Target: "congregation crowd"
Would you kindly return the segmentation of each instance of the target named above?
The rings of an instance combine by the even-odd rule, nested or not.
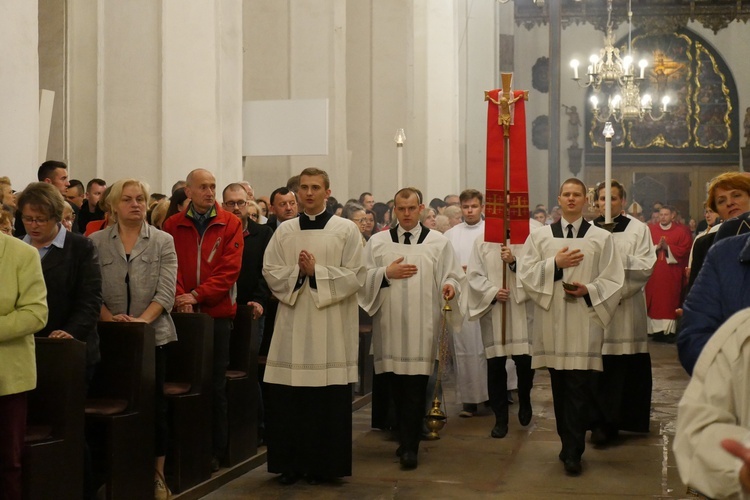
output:
[[[652,380],[648,341],[676,343],[680,360],[692,378],[681,404],[674,448],[683,481],[706,496],[719,498],[750,491],[750,449],[745,447],[750,429],[750,401],[747,389],[750,285],[750,175],[731,171],[714,178],[708,188],[703,221],[685,220],[673,206],[656,203],[646,215],[638,203],[628,204],[625,186],[611,182],[611,221],[605,218],[607,188],[602,182],[590,193],[578,178],[562,182],[556,206],[537,205],[529,211],[529,236],[522,245],[485,241],[484,195],[474,188],[426,203],[419,188],[403,187],[388,202],[377,202],[370,192],[340,204],[332,195],[328,173],[309,167],[267,196],[261,196],[245,181],[231,182],[219,192],[212,172],[196,168],[167,195],[154,193],[139,179],[75,181],[64,162],[47,161],[38,168],[38,180],[16,194],[8,177],[0,177],[0,364],[0,498],[21,499],[21,464],[27,415],[27,395],[35,386],[34,337],[73,338],[86,343],[86,380],[90,383],[99,363],[98,322],[145,322],[154,327],[156,351],[154,495],[159,499],[171,496],[164,474],[169,434],[165,395],[166,345],[179,340],[170,312],[203,313],[213,318],[212,426],[213,470],[218,470],[227,451],[226,371],[237,304],[247,305],[259,322],[265,361],[259,434],[268,447],[268,468],[286,486],[304,478],[312,485],[352,475],[351,385],[358,381],[359,324],[371,323],[374,369],[372,426],[395,431],[401,468],[416,469],[427,409],[434,394],[443,304],[451,304],[448,348],[455,370],[460,417],[471,418],[485,404],[496,416],[490,437],[500,439],[508,434],[511,391],[517,389],[519,425],[528,426],[533,419],[532,392],[535,369],[549,369],[562,467],[572,477],[581,474],[587,431],[594,446],[616,446],[620,432],[649,432]],[[86,498],[93,498],[99,486],[86,442]]]

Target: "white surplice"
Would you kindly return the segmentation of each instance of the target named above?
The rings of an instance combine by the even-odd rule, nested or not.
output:
[[[535,304],[533,330],[531,334],[532,344],[532,368],[548,367],[560,370],[602,370],[602,351],[604,327],[610,323],[619,301],[624,280],[624,270],[612,236],[609,232],[583,221],[579,233],[585,224],[590,224],[582,238],[553,237],[553,226],[562,234],[559,222],[533,231],[524,244],[524,254],[518,265],[517,271],[524,288]],[[578,266],[563,269],[563,279],[555,282],[555,255],[564,247],[581,250],[584,257]],[[584,298],[566,297],[561,281],[582,283],[586,286],[592,306],[588,307]]]
[[[606,326],[602,353],[606,355],[624,355],[648,352],[647,337],[647,313],[644,287],[652,273],[656,260],[656,252],[648,226],[636,219],[629,216],[620,216],[627,217],[629,221],[624,231],[612,233],[625,273],[625,281],[622,289],[620,302],[614,313],[613,320]]]
[[[501,302],[493,302],[498,291],[502,286],[504,270],[507,268],[501,258],[501,243],[484,242],[484,238],[476,239],[467,269],[468,293],[468,314],[473,323],[480,323],[485,356],[488,359],[496,357],[531,354],[529,333],[532,320],[533,303],[529,299],[515,273],[509,270],[506,284],[510,292],[510,298],[506,303],[506,336],[505,343],[502,342],[502,312],[503,306]],[[522,260],[522,245],[509,245],[518,263]]]
[[[487,366],[480,324],[474,321],[470,321],[464,310],[464,320],[459,329],[452,332],[455,359],[457,390],[457,400],[464,403],[481,403],[488,400],[487,373]],[[473,225],[469,225],[463,222],[446,231],[444,235],[451,243],[461,266],[467,267],[475,240],[483,238],[485,224],[483,219]]]
[[[373,319],[372,351],[374,356],[375,373],[379,374],[389,372],[402,375],[431,375],[436,360],[443,304],[442,286],[450,283],[456,291],[456,296],[451,302],[452,311],[449,315],[450,322],[460,324],[461,316],[458,302],[465,279],[465,275],[456,258],[450,242],[438,231],[430,230],[422,243],[406,245],[392,242],[391,231],[378,232],[372,236],[365,247],[363,258],[367,269],[366,282],[359,295],[359,304]],[[416,265],[418,270],[415,276],[405,279],[391,279],[389,286],[383,287],[386,267],[400,257],[404,257],[403,263]]]
[[[273,336],[266,363],[265,382],[285,385],[314,387],[352,383],[358,380],[358,358],[359,340],[357,294],[365,280],[365,270],[362,264],[362,244],[361,233],[353,222],[333,215],[323,229],[300,230],[299,219],[287,220],[277,228],[265,252],[263,274],[270,289],[279,301]],[[310,280],[306,278],[300,288],[295,289],[300,271],[298,260],[302,249],[312,253],[316,261],[315,267],[316,289],[310,288]]]

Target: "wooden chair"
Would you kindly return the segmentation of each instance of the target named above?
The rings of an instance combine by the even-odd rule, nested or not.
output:
[[[167,373],[164,393],[167,397],[170,426],[170,443],[166,464],[169,487],[175,492],[181,492],[211,478],[212,438],[211,413],[212,401],[213,319],[204,313],[172,313],[179,341],[167,345]]]
[[[245,305],[238,306],[230,341],[230,360],[227,372],[228,438],[226,465],[230,467],[257,454],[258,426],[258,354],[259,340],[258,321],[252,318],[252,308]]]
[[[100,343],[101,360],[93,377],[85,407],[87,433],[90,437],[89,443],[103,443],[103,449],[98,454],[96,445],[91,444],[93,461],[104,463],[107,498],[111,500],[141,498],[151,498],[153,494],[154,462],[154,412],[153,408],[155,371],[155,333],[150,325],[143,323],[100,322],[98,328]]]
[[[28,406],[26,442],[23,460],[23,494],[25,499],[33,500],[50,498],[78,500],[83,496],[84,442],[84,406],[86,387],[85,377],[86,359],[86,344],[77,340],[36,338],[37,387],[28,394]]]

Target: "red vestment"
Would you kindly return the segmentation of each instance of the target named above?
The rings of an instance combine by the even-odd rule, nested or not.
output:
[[[663,229],[660,224],[649,225],[654,245],[658,245],[661,239],[664,238],[671,254],[678,263],[668,263],[669,256],[666,250],[657,250],[657,260],[652,274],[645,288],[648,313],[648,317],[654,319],[675,319],[675,309],[680,308],[684,271],[687,265],[692,242],[691,234],[678,224],[673,223],[669,229]]]

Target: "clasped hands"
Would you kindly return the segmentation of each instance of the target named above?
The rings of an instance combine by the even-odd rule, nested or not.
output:
[[[571,249],[567,246],[559,250],[555,257],[555,263],[558,269],[562,269],[579,266],[584,257],[580,249]],[[588,294],[588,290],[584,284],[577,282],[571,282],[570,284],[574,285],[578,288],[575,290],[564,289],[566,294],[576,297],[582,297]]]
[[[183,293],[185,294],[178,295],[175,299],[175,305],[177,312],[186,313],[193,313],[193,305],[197,304],[197,300],[192,293]]]
[[[315,258],[313,254],[304,250],[302,250],[299,255],[298,262],[299,268],[300,266],[301,275],[306,276],[315,276]]]

